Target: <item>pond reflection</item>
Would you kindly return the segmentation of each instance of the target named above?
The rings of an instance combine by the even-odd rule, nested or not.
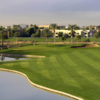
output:
[[[1,51],[3,48],[4,47],[1,47]]]
[[[2,54],[0,57],[1,62],[2,60],[3,62],[5,58]]]
[[[20,60],[28,59],[30,58],[25,58],[13,57],[7,57],[2,54],[0,54],[0,61],[7,61]]]
[[[0,46],[1,50],[10,48],[6,46],[2,47],[1,48]]]
[[[68,99],[64,97],[54,94],[40,90],[31,86],[25,78],[19,75],[12,73],[4,72],[0,71],[0,100],[70,100],[72,99]]]

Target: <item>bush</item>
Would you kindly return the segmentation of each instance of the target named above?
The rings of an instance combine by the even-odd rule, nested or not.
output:
[[[96,33],[92,36],[97,39],[100,37],[100,33]]]
[[[81,41],[81,35],[76,35],[75,38],[75,40],[79,41],[80,39]]]
[[[90,39],[86,38],[88,39],[84,39],[83,42],[90,42]]]
[[[22,41],[24,40],[20,40],[18,41]]]
[[[58,35],[60,37],[64,36],[63,35],[63,32],[59,32]]]
[[[62,39],[63,43],[65,39],[66,41],[66,37],[63,36]]]
[[[70,36],[68,34],[64,34],[64,37],[69,38]]]

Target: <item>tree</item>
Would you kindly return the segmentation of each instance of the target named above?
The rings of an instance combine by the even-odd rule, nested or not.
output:
[[[2,26],[0,26],[0,31],[3,31],[5,28]]]
[[[52,28],[54,33],[54,44],[56,44],[56,40],[55,33],[55,29],[57,28],[57,24],[50,24],[50,28]]]
[[[46,44],[48,44],[48,37],[52,37],[53,35],[53,34],[48,28],[44,28],[41,33],[42,38],[43,37],[46,37]]]
[[[7,29],[6,29],[8,37],[10,37],[11,30],[11,26],[7,26]]]
[[[100,33],[96,33],[92,36],[97,39],[100,38]]]
[[[11,30],[11,26],[7,26],[7,30]]]
[[[1,45],[3,45],[3,31],[0,31],[1,41]]]
[[[69,25],[68,28],[71,32],[72,43],[73,45],[73,40],[74,34],[75,32],[73,31],[80,28],[75,24],[73,25]]]
[[[95,28],[95,26],[90,25],[89,30],[94,30]]]
[[[11,29],[11,37],[14,37],[14,33],[17,32],[13,29]]]
[[[59,32],[58,35],[60,37],[64,36],[63,35],[63,32]]]
[[[30,27],[33,27],[33,24],[30,24]]]
[[[35,34],[34,30],[35,29],[31,27],[31,28],[26,29],[25,33],[29,34],[29,36],[32,36],[30,35]]]
[[[89,30],[89,27],[87,26],[86,25],[85,30]]]
[[[77,41],[81,40],[81,35],[76,35],[75,38],[75,40],[79,40]]]
[[[18,38],[20,35],[20,33],[19,32],[15,32],[14,35],[16,38],[16,44],[18,44]]]
[[[52,37],[53,35],[53,34],[48,28],[44,28],[41,33],[41,36],[44,37],[47,35],[47,37]]]
[[[70,38],[71,37],[67,34],[64,34],[65,39],[66,38]]]
[[[8,39],[8,36],[6,32],[4,32],[2,36],[4,40],[5,39]]]
[[[17,25],[17,30],[21,30],[23,28],[19,25]]]
[[[29,26],[27,24],[25,28],[27,29]]]
[[[63,44],[65,39],[66,41],[66,38],[63,34],[62,38]]]
[[[85,30],[85,26],[84,25],[81,29],[84,31]]]
[[[30,36],[33,37],[40,37],[41,33],[42,32],[38,29],[36,33],[34,35],[34,33]]]

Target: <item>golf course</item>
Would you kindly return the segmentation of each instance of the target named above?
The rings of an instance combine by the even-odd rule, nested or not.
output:
[[[44,58],[34,58],[23,60],[10,61],[0,62],[0,68],[2,68],[14,70],[19,71],[27,75],[31,81],[37,84],[53,89],[65,92],[70,94],[84,99],[85,100],[100,100],[100,47],[98,46],[99,47],[93,46],[95,47],[90,46],[79,48],[73,48],[72,49],[72,44],[38,44],[32,45],[34,44],[28,44],[24,45],[20,44],[23,46],[10,48],[8,49],[0,50],[0,53],[9,54],[31,55],[44,56],[46,57]],[[73,46],[80,46],[84,44],[82,44],[74,44]]]

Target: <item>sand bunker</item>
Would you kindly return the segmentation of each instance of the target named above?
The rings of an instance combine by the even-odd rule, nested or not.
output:
[[[73,46],[70,48],[84,48],[95,47],[99,47],[99,45],[97,44],[84,44],[86,45],[78,46]]]

